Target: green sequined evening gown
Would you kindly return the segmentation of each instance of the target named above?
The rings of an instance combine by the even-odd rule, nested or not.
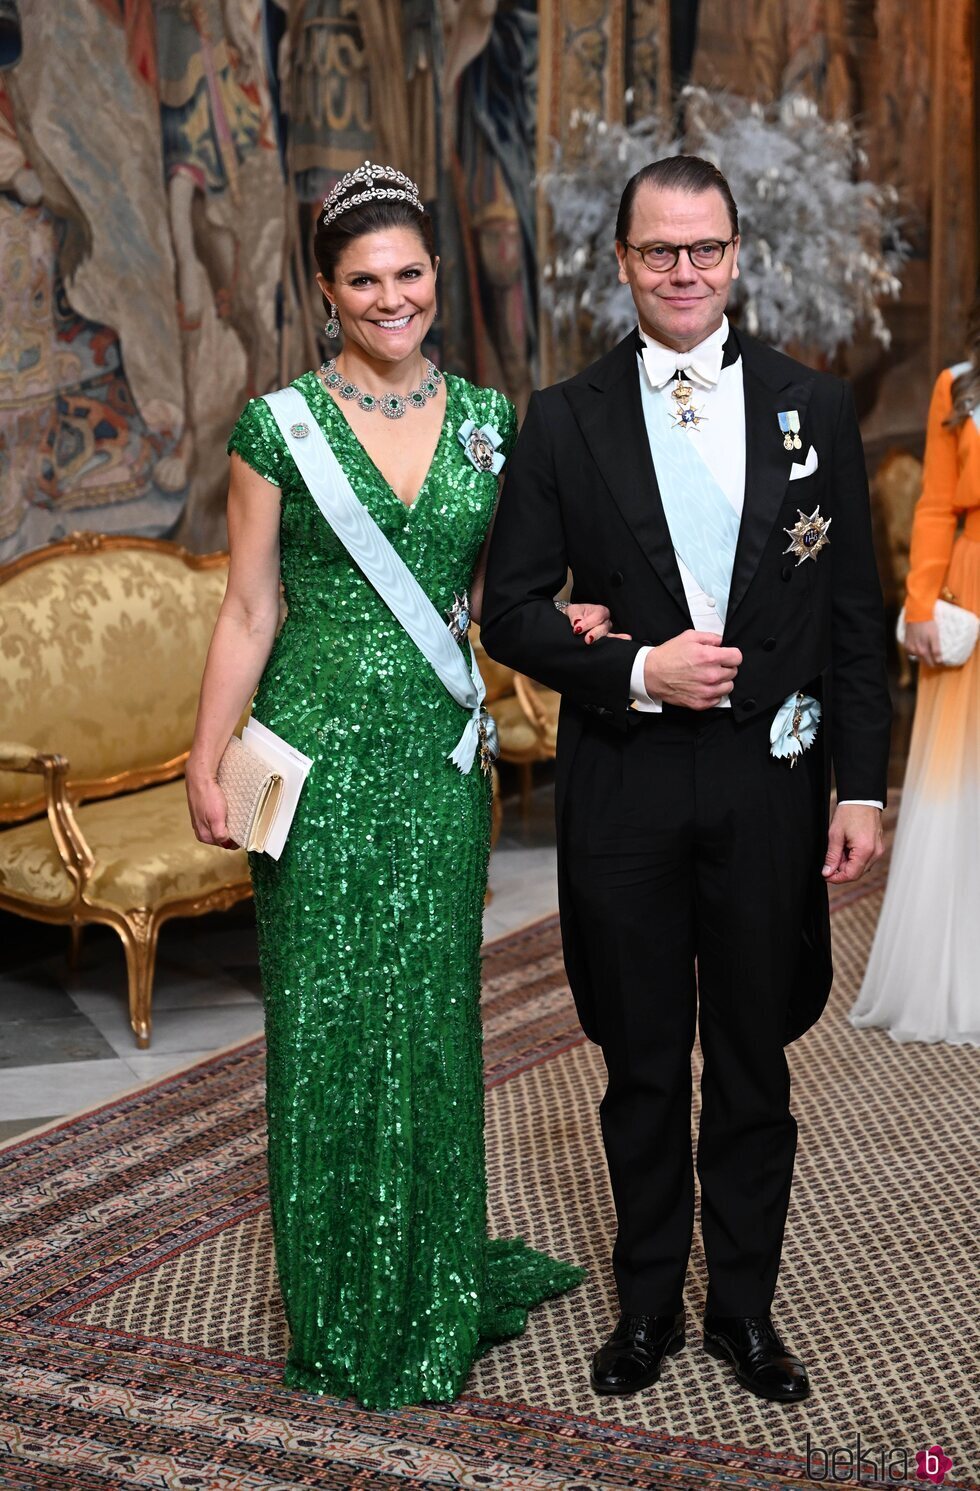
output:
[[[305,1390],[354,1397],[375,1409],[455,1397],[486,1344],[522,1332],[528,1307],[575,1284],[582,1274],[515,1241],[487,1241],[479,994],[481,926],[490,837],[490,785],[477,766],[464,776],[448,760],[467,718],[329,528],[301,480],[265,401],[250,401],[228,445],[281,490],[281,572],[289,611],[255,696],[254,715],[314,760],[282,858],[251,856],[268,1044],[267,1096],[270,1194],[278,1271],[291,1338],[285,1382]],[[448,375],[446,417],[431,467],[413,508],[401,503],[357,440],[340,410],[312,372],[296,380],[356,492],[442,614],[467,587],[495,504],[497,478],[474,469],[456,435],[466,418],[496,426],[508,453],[516,433],[513,407],[500,395]]]

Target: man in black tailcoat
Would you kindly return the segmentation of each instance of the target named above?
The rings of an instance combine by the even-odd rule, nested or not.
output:
[[[708,1276],[703,1343],[752,1392],[774,1401],[796,1402],[810,1391],[805,1366],[782,1342],[770,1316],[790,1190],[797,1134],[784,1049],[819,1017],[832,982],[827,884],[857,880],[880,854],[890,718],[881,596],[875,566],[862,446],[849,387],[730,327],[724,310],[738,264],[738,213],[724,176],[698,157],[677,157],[645,167],[626,186],[615,231],[620,280],[630,286],[640,326],[583,374],[534,395],[507,474],[490,548],[481,637],[490,655],[562,692],[556,771],[560,902],[566,967],[584,1032],[601,1045],[609,1076],[599,1113],[619,1226],[612,1258],[622,1317],[592,1360],[592,1384],[599,1393],[630,1393],[657,1380],[665,1357],[684,1346],[683,1290],[694,1220],[690,1058],[697,1022],[703,1055],[697,1160]],[[589,644],[574,635],[552,601],[571,568],[576,594],[609,605],[615,634]],[[831,768],[840,801],[829,819]]]

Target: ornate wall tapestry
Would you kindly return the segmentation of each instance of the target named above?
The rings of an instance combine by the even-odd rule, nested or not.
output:
[[[19,377],[3,387],[3,441],[9,474],[4,478],[2,555],[39,544],[81,521],[68,514],[85,506],[84,526],[152,533],[172,532],[200,549],[224,541],[225,433],[246,395],[275,382],[277,301],[282,272],[284,193],[264,58],[262,0],[99,0],[83,8],[42,0],[22,12],[23,52],[7,79],[7,143],[19,145],[23,163],[3,177],[1,205],[5,233],[33,263],[56,315],[44,336],[33,326],[35,380]],[[0,333],[0,361],[5,369],[24,356],[24,327],[5,317]],[[17,174],[28,164],[39,186],[33,206],[23,200],[34,179]],[[98,69],[79,66],[84,57],[99,57]]]
[[[431,342],[437,361],[506,390],[522,409],[532,388],[580,366],[591,351],[574,322],[557,329],[540,289],[555,247],[544,180],[557,139],[567,158],[578,148],[575,121],[589,113],[614,130],[649,118],[666,141],[684,126],[681,96],[686,82],[768,104],[792,93],[811,99],[824,121],[860,121],[867,180],[899,189],[902,236],[911,244],[899,300],[884,309],[892,347],[859,333],[836,357],[855,382],[872,459],[921,428],[927,388],[937,367],[954,358],[976,270],[975,0],[908,6],[900,0],[132,0],[0,0],[0,559],[78,527],[172,535],[200,550],[225,542],[226,434],[246,397],[280,385],[328,353],[310,251],[317,205],[340,175],[367,157],[390,160],[418,180],[436,222],[440,254],[440,311]]]

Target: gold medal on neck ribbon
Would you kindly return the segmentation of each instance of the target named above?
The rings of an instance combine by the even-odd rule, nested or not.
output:
[[[699,428],[701,423],[707,419],[702,412],[702,407],[696,408],[690,403],[693,393],[692,386],[680,379],[671,392],[670,396],[674,404],[674,423],[671,428],[679,428],[687,430]]]

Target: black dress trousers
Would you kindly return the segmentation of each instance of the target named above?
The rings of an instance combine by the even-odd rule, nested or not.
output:
[[[696,1156],[702,1203],[702,1231],[709,1276],[708,1311],[725,1315],[766,1314],[775,1289],[796,1147],[784,1045],[787,1000],[796,965],[802,909],[820,863],[815,837],[823,785],[817,749],[803,755],[794,769],[769,755],[769,715],[738,724],[729,708],[697,712],[666,707],[661,715],[632,711],[625,736],[593,723],[585,729],[571,764],[560,852],[596,995],[599,1036],[609,1075],[599,1113],[619,1227],[612,1260],[623,1312],[669,1315],[680,1309],[694,1219],[691,1054],[697,1024],[704,1059]]]

